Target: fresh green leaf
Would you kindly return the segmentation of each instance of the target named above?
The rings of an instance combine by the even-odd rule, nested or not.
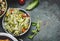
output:
[[[32,23],[31,22],[32,26],[36,26],[37,23],[33,22]]]
[[[33,39],[36,34],[40,31],[41,23],[43,21],[38,20],[37,23],[33,22],[32,21],[32,26],[36,26],[36,29],[32,30],[32,35],[29,35],[28,37],[29,39]]]
[[[36,27],[38,32],[39,30],[40,32],[40,22],[38,21]]]
[[[29,39],[33,39],[34,35],[29,35],[28,37]]]
[[[34,34],[37,34],[38,33],[37,30],[32,30],[33,35]]]

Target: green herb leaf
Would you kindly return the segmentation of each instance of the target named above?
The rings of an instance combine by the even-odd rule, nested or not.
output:
[[[40,24],[41,26],[40,21],[38,21],[36,27],[38,32],[39,30],[40,32]]]
[[[28,37],[29,39],[33,39],[34,35],[29,35]]]
[[[31,26],[36,26],[38,24],[34,22],[30,23],[33,25]]]
[[[32,30],[33,35],[34,34],[37,34],[38,33],[37,30]]]
[[[39,20],[36,22],[38,23],[32,22],[32,26],[36,26],[36,29],[32,30],[32,34],[34,35],[29,35],[28,37],[29,39],[33,39],[36,34],[40,31],[41,21]]]

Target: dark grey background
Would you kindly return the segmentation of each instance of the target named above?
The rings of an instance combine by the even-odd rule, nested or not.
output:
[[[60,0],[39,0],[39,5],[34,9],[31,11],[26,11],[30,13],[29,14],[31,15],[31,21],[38,22],[36,21],[38,16],[38,20],[39,18],[41,22],[42,20],[42,25],[38,34],[31,40],[26,37],[31,34],[31,30],[36,28],[32,26],[31,26],[30,30],[25,34],[23,36],[17,37],[15,38],[19,39],[17,38],[21,38],[25,41],[60,41]],[[25,0],[25,4],[23,6],[18,3],[18,0],[7,0],[8,6],[8,8],[11,7],[15,8],[13,7],[18,8],[26,9],[25,8],[27,7],[28,3],[32,1],[33,0]],[[1,24],[2,20],[2,17],[0,20],[0,32],[5,32],[2,27],[2,22]]]

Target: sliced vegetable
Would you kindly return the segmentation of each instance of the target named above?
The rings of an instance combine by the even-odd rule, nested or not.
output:
[[[9,14],[6,14],[7,17]]]
[[[22,14],[22,17],[27,17],[27,15],[26,14]]]
[[[14,10],[12,9],[10,9],[10,13],[12,14]]]
[[[28,26],[28,24],[24,24],[25,27],[23,28],[28,29],[29,24]]]
[[[39,2],[39,0],[33,0],[33,2],[32,2],[27,6],[26,10],[31,10],[37,6]]]
[[[17,35],[19,35],[19,31],[15,31],[14,34],[15,35],[19,36]]]
[[[25,32],[26,31],[25,28],[22,28],[22,32]]]

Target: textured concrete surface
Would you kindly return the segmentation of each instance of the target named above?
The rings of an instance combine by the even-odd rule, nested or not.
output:
[[[30,30],[26,34],[20,37],[19,38],[22,38],[24,41],[60,41],[60,8],[59,9],[60,5],[59,5],[60,0],[49,0],[47,1],[47,0],[40,0],[39,3],[38,7],[35,8],[35,9],[33,9],[32,11],[26,11],[29,12],[30,15],[31,15],[31,20],[36,22],[36,23],[37,17],[43,22],[40,30],[39,33],[34,37],[33,40],[28,39],[27,36],[31,34],[31,30],[36,28],[35,27],[31,26]],[[25,5],[22,6],[18,4],[17,0],[7,0],[8,3],[8,9],[9,7],[22,8],[22,9],[25,9],[29,2],[31,2],[32,0],[26,0],[26,2]],[[0,31],[4,32],[1,24],[1,19],[0,19]],[[45,24],[45,25],[44,24]],[[46,24],[47,24],[47,25]],[[45,26],[46,25],[46,26]],[[18,38],[17,38],[18,39]]]

